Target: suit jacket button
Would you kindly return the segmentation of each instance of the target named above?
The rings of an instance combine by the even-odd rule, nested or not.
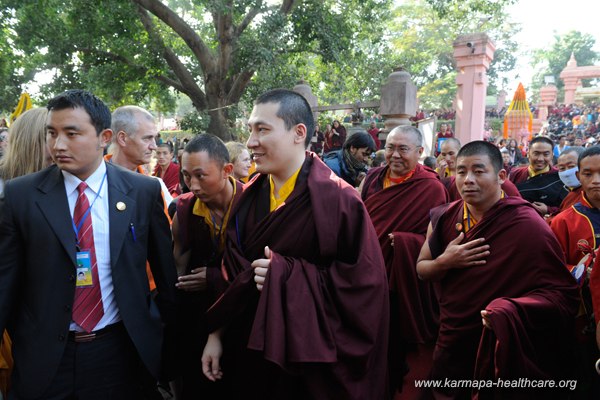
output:
[[[63,341],[65,340],[65,336],[64,334],[60,334],[58,337],[59,341]]]
[[[68,312],[69,311],[71,311],[71,306],[67,305],[65,305],[64,308],[64,310]]]
[[[69,277],[69,281],[72,282],[76,281],[75,280],[75,275],[73,274],[72,273]]]

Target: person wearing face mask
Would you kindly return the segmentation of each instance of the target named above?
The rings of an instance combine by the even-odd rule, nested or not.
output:
[[[580,201],[582,186],[576,175],[578,171],[577,161],[580,155],[585,149],[579,146],[572,146],[563,151],[558,158],[557,164],[557,168],[559,171],[559,176],[565,187],[569,190],[569,194],[563,200],[560,207],[560,211],[563,211]]]
[[[576,398],[599,398],[600,392],[600,383],[593,365],[600,356],[598,349],[600,342],[600,328],[598,324],[600,317],[600,282],[597,250],[600,243],[597,237],[600,232],[600,214],[598,210],[600,204],[600,146],[594,146],[584,150],[578,157],[576,176],[581,184],[581,191],[577,202],[554,217],[550,227],[557,237],[565,256],[567,268],[578,281],[581,287],[581,300],[584,312],[580,312],[575,322],[577,339],[575,345],[581,368],[577,377],[578,388],[586,388],[590,393],[583,393]],[[585,267],[594,266],[591,272]]]

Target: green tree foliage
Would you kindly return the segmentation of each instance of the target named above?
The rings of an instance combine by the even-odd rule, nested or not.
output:
[[[495,41],[497,49],[488,73],[489,81],[489,92],[494,92],[503,85],[498,78],[498,73],[512,70],[516,62],[514,55],[517,44],[512,38],[518,31],[518,27],[510,22],[505,10],[515,0],[499,0],[495,1],[475,0],[407,0],[397,7],[394,13],[394,24],[390,27],[393,46],[393,62],[409,72],[419,89],[420,105],[425,108],[451,107],[456,91],[456,68],[453,56],[453,42],[459,35],[478,32],[485,32]]]
[[[23,56],[14,46],[16,35],[10,26],[13,19],[11,14],[6,14],[6,17],[0,18],[0,103],[0,112],[5,115],[13,112],[18,102],[21,93],[22,85],[33,77],[33,72],[28,66]]]
[[[334,65],[347,72],[359,64],[353,60],[363,56],[362,50],[368,42],[378,42],[383,24],[380,18],[389,8],[391,0],[282,0],[278,2],[258,0],[105,0],[97,2],[86,0],[0,0],[0,11],[14,13],[18,47],[28,54],[45,54],[40,64],[40,68],[56,71],[53,83],[43,89],[48,96],[66,88],[84,87],[100,95],[112,105],[152,100],[166,109],[175,107],[173,93],[178,92],[188,96],[199,113],[210,117],[208,130],[227,140],[231,138],[230,106],[239,103],[251,83],[253,94],[270,87],[290,86],[290,81],[305,75],[309,79],[311,64]],[[358,91],[365,83],[351,81],[341,87]]]
[[[547,47],[534,50],[532,60],[532,66],[536,72],[532,81],[532,89],[537,93],[540,88],[545,84],[544,80],[545,76],[553,76],[557,87],[561,92],[564,85],[562,81],[559,77],[561,72],[566,66],[570,58],[573,53],[578,66],[586,66],[593,65],[600,60],[600,53],[593,50],[595,43],[595,39],[593,35],[576,31],[571,31],[563,35],[555,35],[553,43]],[[559,98],[563,97],[559,94]]]

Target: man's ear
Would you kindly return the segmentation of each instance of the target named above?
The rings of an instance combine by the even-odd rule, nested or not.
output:
[[[121,130],[116,133],[116,142],[121,146],[126,146],[126,143],[127,133]]]
[[[498,174],[499,182],[501,185],[506,181],[507,175],[506,171],[505,169],[501,169]]]
[[[294,130],[294,142],[296,143],[300,143],[304,146],[307,134],[307,129],[305,124],[299,123],[301,124],[297,124]]]
[[[227,175],[225,176],[229,176],[232,174],[233,170],[234,167],[232,163],[226,163],[223,167],[223,172]]]
[[[113,133],[111,129],[104,129],[100,134],[101,142],[100,146],[103,148],[107,147],[110,143],[112,138]]]

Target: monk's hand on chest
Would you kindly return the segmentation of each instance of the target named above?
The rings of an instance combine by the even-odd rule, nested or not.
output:
[[[207,285],[206,280],[206,267],[200,267],[190,271],[190,274],[180,276],[176,285],[178,289],[191,292],[196,291],[201,291],[205,290]]]
[[[263,286],[266,279],[267,273],[270,267],[271,263],[271,255],[272,257],[271,251],[268,246],[265,246],[265,258],[258,259],[253,261],[251,265],[254,269],[254,280],[259,291],[262,291]]]
[[[490,246],[485,243],[485,238],[479,238],[463,243],[464,238],[464,234],[462,231],[456,238],[449,243],[444,252],[439,256],[437,260],[443,267],[446,270],[454,268],[468,268],[483,265],[486,263],[486,259],[490,252],[489,250]]]

